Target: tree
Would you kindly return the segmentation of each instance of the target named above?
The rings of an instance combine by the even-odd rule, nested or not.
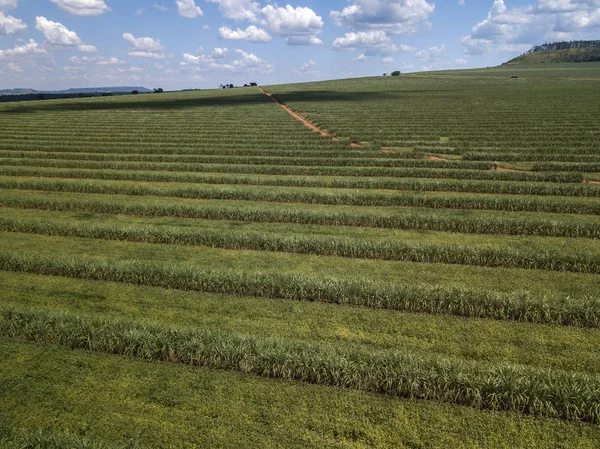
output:
[[[154,91],[154,93],[162,93],[164,92],[162,88],[155,88]]]
[[[387,73],[384,73],[383,76],[386,77],[387,75]]]
[[[399,71],[395,71],[391,73],[391,76],[400,76],[401,74],[401,72]]]
[[[138,95],[139,93],[139,91],[138,90],[134,90],[130,93],[133,95]]]

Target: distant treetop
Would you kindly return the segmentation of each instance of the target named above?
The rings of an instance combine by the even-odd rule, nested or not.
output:
[[[571,49],[600,47],[600,40],[591,40],[587,41],[582,40],[578,41],[564,41],[551,43],[547,43],[540,45],[536,45],[525,54],[528,54],[545,51],[551,51]]]

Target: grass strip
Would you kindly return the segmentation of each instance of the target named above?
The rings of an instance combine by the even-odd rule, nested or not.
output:
[[[280,165],[270,165],[256,166],[252,165],[200,164],[154,163],[129,162],[67,161],[40,159],[0,159],[0,165],[9,166],[84,169],[104,169],[129,171],[136,170],[182,172],[190,172],[197,173],[201,172],[224,173],[277,175],[312,176],[341,176],[374,177],[449,178],[479,180],[533,181],[546,182],[575,183],[582,183],[585,177],[580,173],[569,172],[563,173],[558,172],[552,173],[512,172],[485,170],[443,169],[443,167],[417,168],[355,167],[315,167]]]
[[[375,214],[363,212],[315,211],[296,209],[267,210],[248,206],[235,208],[209,205],[181,204],[146,204],[142,203],[126,204],[113,200],[77,200],[73,198],[62,199],[24,196],[6,192],[0,199],[0,205],[6,207],[63,211],[73,211],[133,215],[138,216],[163,217],[196,218],[212,220],[225,220],[259,222],[267,222],[384,228],[391,229],[414,229],[481,234],[530,235],[534,236],[600,238],[600,228],[596,223],[590,222],[573,223],[566,221],[561,222],[551,219],[527,219],[519,217],[498,217],[448,216],[426,212],[407,212],[400,214]]]
[[[82,317],[71,314],[32,310],[5,309],[0,311],[0,333],[3,337],[23,339],[48,344],[56,344],[72,348],[121,355],[152,361],[161,361],[243,372],[259,376],[353,389],[403,398],[433,400],[483,409],[515,412],[539,416],[594,423],[600,421],[600,380],[598,376],[551,370],[539,370],[525,366],[504,364],[481,364],[453,359],[402,352],[370,352],[354,350],[341,351],[332,346],[314,345],[304,342],[282,341],[208,330],[190,330],[131,322]]]
[[[253,449],[258,448],[321,449],[438,448],[473,449],[477,448],[554,449],[558,446],[581,449],[594,449],[600,436],[598,426],[579,422],[540,418],[514,413],[498,413],[432,401],[404,400],[352,390],[249,376],[239,372],[208,369],[173,363],[150,363],[142,360],[88,351],[73,351],[57,345],[39,345],[32,342],[0,339],[0,377],[5,388],[1,390],[0,410],[15,433],[22,434],[19,429],[43,428],[45,433],[69,432],[96,441],[120,443],[128,447],[184,449],[196,448]],[[8,449],[24,449],[8,445]]]
[[[249,176],[185,173],[134,171],[88,170],[67,169],[69,170],[17,167],[0,167],[0,176],[61,178],[66,179],[85,179],[150,182],[165,182],[244,185],[339,188],[358,189],[374,189],[479,193],[497,194],[588,197],[600,197],[600,187],[587,184],[521,182],[517,181],[500,182],[496,181],[469,181],[450,179],[431,180],[423,179],[362,178],[304,177]]]
[[[458,209],[491,210],[518,212],[524,211],[571,214],[600,215],[600,202],[596,202],[592,199],[580,200],[546,197],[491,196],[475,194],[447,195],[436,193],[387,193],[324,191],[307,190],[284,187],[280,189],[266,189],[245,187],[180,186],[130,183],[126,184],[108,181],[67,181],[50,179],[40,180],[28,180],[0,179],[0,188],[19,190],[25,190],[113,195],[172,197],[176,198],[250,201],[358,206],[379,206],[418,207],[440,209]]]
[[[116,261],[95,257],[50,257],[35,253],[25,254],[4,251],[0,253],[0,270],[25,273],[69,277],[79,279],[118,282],[129,284],[255,297],[284,299],[300,301],[315,301],[372,308],[436,314],[444,314],[478,318],[483,318],[595,328],[600,326],[600,299],[591,297],[579,298],[541,296],[523,291],[500,293],[478,288],[444,287],[435,285],[415,284],[400,284],[362,279],[355,280],[274,273],[246,272],[230,270],[200,268],[168,263],[140,261]]]
[[[372,167],[401,167],[461,169],[480,170],[491,170],[494,166],[493,162],[467,161],[441,161],[418,158],[395,159],[389,158],[323,158],[295,157],[291,158],[283,157],[237,156],[175,156],[175,161],[173,157],[126,154],[97,154],[75,153],[54,153],[4,152],[0,151],[0,158],[14,158],[58,160],[110,161],[157,162],[169,162],[195,164],[234,164],[267,165],[327,166]]]
[[[445,245],[410,243],[389,240],[379,241],[364,239],[311,235],[290,235],[271,233],[199,230],[172,226],[151,226],[145,225],[125,226],[83,223],[79,224],[32,220],[23,220],[0,217],[0,231],[39,234],[53,236],[76,237],[146,243],[190,245],[237,250],[251,250],[334,256],[352,258],[405,261],[425,263],[439,263],[493,267],[518,268],[600,274],[600,257],[592,253],[569,254],[562,251],[503,248],[476,247],[460,245]]]

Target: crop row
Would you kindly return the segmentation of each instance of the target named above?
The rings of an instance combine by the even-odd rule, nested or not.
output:
[[[0,158],[14,159],[18,158],[30,159],[82,161],[147,162],[168,162],[188,164],[228,164],[307,166],[373,167],[406,168],[412,167],[419,168],[436,168],[482,170],[490,170],[494,167],[491,162],[449,161],[439,161],[409,158],[405,159],[379,158],[344,158],[270,157],[235,156],[194,156],[178,155],[174,156],[156,155],[143,155],[127,154],[123,155],[109,154],[62,153],[0,152]]]
[[[539,212],[600,215],[600,202],[547,197],[534,198],[513,196],[463,195],[448,196],[435,193],[418,193],[406,192],[385,194],[364,192],[352,193],[333,190],[321,192],[301,189],[275,190],[256,190],[245,187],[240,188],[191,186],[173,187],[169,186],[159,187],[148,184],[126,184],[100,181],[90,182],[53,180],[17,180],[0,178],[0,188],[25,190],[116,195],[170,197],[176,198],[233,200],[290,203],[362,206],[376,206],[419,207],[443,209],[460,209]]]
[[[600,172],[600,163],[541,163],[533,165],[532,171],[543,172]]]
[[[331,167],[279,166],[227,165],[206,165],[162,163],[76,161],[65,161],[38,159],[0,159],[0,166],[37,167],[102,170],[100,169],[131,171],[136,170],[154,171],[231,173],[248,174],[311,176],[336,176],[418,178],[444,178],[480,180],[525,181],[569,183],[583,183],[583,175],[579,173],[540,173],[450,169],[428,168],[396,168],[374,167]]]
[[[476,247],[461,245],[449,245],[406,243],[388,240],[382,241],[363,239],[309,235],[288,235],[269,233],[222,231],[209,231],[175,227],[135,226],[128,227],[111,225],[58,223],[50,221],[19,220],[0,217],[0,230],[8,232],[31,233],[53,236],[75,237],[148,243],[205,246],[235,250],[251,250],[334,256],[352,258],[406,261],[424,263],[441,263],[493,267],[535,269],[600,274],[600,256],[589,254],[569,254],[564,252],[492,247]]]
[[[445,215],[433,211],[407,212],[400,214],[377,214],[361,212],[316,211],[281,209],[265,209],[254,207],[236,207],[182,204],[146,204],[139,202],[132,204],[124,204],[114,200],[77,200],[73,198],[58,199],[13,195],[5,193],[0,199],[0,205],[7,207],[62,211],[79,211],[142,216],[192,218],[256,222],[287,223],[384,228],[391,229],[416,229],[464,233],[487,234],[524,235],[562,237],[600,238],[600,227],[595,223],[590,222],[580,223],[560,222],[544,218],[526,219],[518,216],[512,217],[497,217]]]
[[[600,155],[596,154],[586,154],[584,155],[578,154],[525,152],[521,153],[509,152],[501,153],[473,152],[463,153],[463,159],[473,161],[486,161],[525,162],[549,161],[558,162],[574,162],[578,163],[591,162],[600,162]]]
[[[50,344],[57,344],[71,348],[128,356],[150,361],[160,361],[239,371],[264,377],[298,381],[347,388],[405,398],[434,400],[490,410],[519,412],[532,415],[595,423],[600,420],[600,378],[596,376],[552,370],[539,370],[531,367],[498,363],[486,365],[455,359],[420,355],[404,351],[372,353],[356,350],[342,351],[330,346],[315,345],[310,343],[261,338],[205,329],[190,330],[156,325],[143,325],[132,322],[83,317],[65,313],[61,314],[37,310],[4,309],[0,311],[0,335]]]
[[[449,287],[421,284],[398,284],[364,279],[344,280],[323,276],[315,277],[277,273],[244,272],[219,269],[210,269],[165,263],[141,261],[117,261],[93,257],[67,257],[56,255],[50,257],[35,253],[0,252],[0,270],[25,273],[160,287],[170,289],[299,301],[322,302],[344,305],[411,312],[452,315],[475,318],[483,318],[595,328],[600,327],[600,298],[547,297],[523,291],[501,293],[479,288]]]
[[[221,185],[249,185],[262,186],[307,187],[362,189],[400,190],[426,192],[456,192],[493,194],[580,197],[600,198],[600,187],[587,184],[516,182],[488,182],[448,179],[435,180],[419,179],[371,179],[365,178],[277,177],[273,175],[266,177],[244,176],[220,176],[216,174],[130,171],[69,170],[17,167],[0,167],[0,176],[37,177],[49,178],[106,180],[121,181],[193,183]]]
[[[345,146],[329,146],[318,147],[298,144],[294,146],[269,149],[262,146],[258,148],[248,148],[238,145],[229,146],[221,145],[216,145],[208,147],[197,147],[189,148],[176,146],[152,148],[136,148],[134,153],[123,147],[105,148],[101,147],[83,148],[79,151],[75,151],[71,148],[54,150],[45,147],[34,148],[30,147],[14,150],[4,148],[0,151],[1,157],[11,158],[16,157],[28,157],[43,158],[47,155],[52,154],[81,155],[81,154],[110,156],[111,155],[163,158],[168,161],[176,157],[221,156],[283,157],[336,158],[365,158],[398,159],[415,158],[414,154],[408,151],[402,152],[385,152],[374,149],[360,150],[349,149]]]

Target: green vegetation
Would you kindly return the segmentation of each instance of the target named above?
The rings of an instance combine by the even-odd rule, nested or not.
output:
[[[579,63],[596,61],[600,61],[600,41],[596,40],[594,41],[580,41],[558,42],[536,46],[524,54],[507,62],[506,65],[519,64],[568,63]]]
[[[599,440],[600,402],[600,186],[583,181],[598,179],[600,63],[526,65],[269,87],[265,88],[338,141],[311,132],[256,89],[247,89],[4,104],[0,111],[0,448],[275,447],[571,447],[594,448]]]

